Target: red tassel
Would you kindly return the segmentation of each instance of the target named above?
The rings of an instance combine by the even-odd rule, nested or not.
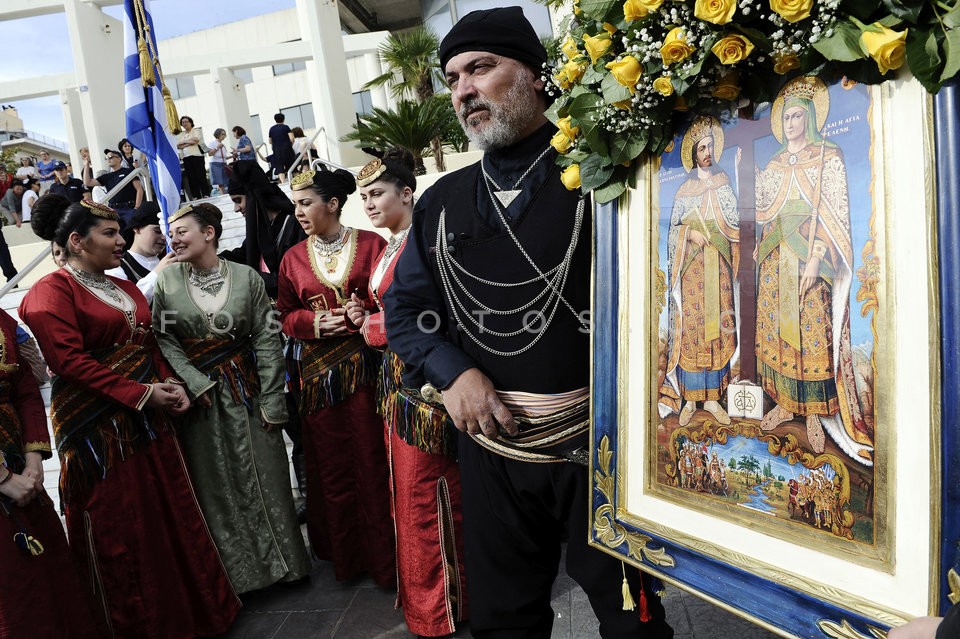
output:
[[[639,600],[640,618],[641,622],[648,622],[653,620],[653,616],[650,612],[649,607],[648,598],[645,591],[644,584],[644,576],[642,572],[640,572],[640,585]]]

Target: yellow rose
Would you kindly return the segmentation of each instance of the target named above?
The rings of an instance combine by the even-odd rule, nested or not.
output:
[[[564,54],[568,60],[571,60],[579,54],[576,42],[572,37],[568,35],[562,44],[561,49]]]
[[[565,187],[569,190],[575,190],[581,187],[580,169],[579,164],[573,164],[562,171],[560,178]]]
[[[609,33],[604,32],[595,36],[584,36],[584,42],[585,48],[590,56],[592,65],[609,50],[612,45],[612,41]]]
[[[569,89],[572,85],[572,83],[569,79],[565,68],[561,68],[559,72],[554,76],[554,81],[561,89],[565,90]]]
[[[889,71],[897,69],[903,65],[905,60],[905,42],[907,35],[907,30],[896,32],[875,22],[872,26],[880,28],[881,32],[869,31],[864,31],[861,36],[861,40],[868,53],[877,63],[881,74],[885,74]]]
[[[794,53],[782,53],[775,55],[774,71],[777,73],[782,75],[793,69],[799,68],[800,64],[799,58]]]
[[[741,89],[739,85],[739,74],[735,72],[726,75],[716,84],[712,91],[712,96],[722,100],[734,100],[740,95]]]
[[[563,68],[566,74],[568,81],[572,84],[578,81],[583,75],[587,65],[584,63],[572,61],[568,61]]]
[[[662,59],[665,66],[682,61],[689,57],[696,50],[685,40],[685,30],[681,27],[674,27],[666,36],[663,44],[660,50]]]
[[[627,22],[632,22],[644,18],[650,13],[660,8],[664,0],[627,0],[623,6],[624,15]]]
[[[633,99],[625,99],[617,102],[613,102],[612,105],[622,110],[628,111],[632,110],[633,104]]]
[[[770,8],[785,20],[792,23],[808,18],[813,5],[813,0],[770,0]]]
[[[610,70],[615,79],[622,85],[628,88],[633,95],[636,91],[636,85],[643,71],[642,66],[636,58],[630,55],[626,55],[618,60],[607,63],[605,67]]]
[[[572,147],[572,140],[561,131],[558,131],[551,139],[550,143],[559,153],[564,154]]]
[[[694,13],[697,18],[708,22],[720,25],[726,24],[733,18],[736,8],[736,0],[696,0]]]
[[[653,83],[653,88],[664,96],[668,96],[674,93],[674,89],[672,83],[669,77],[665,76],[660,76]]]
[[[715,43],[711,50],[720,60],[722,64],[734,64],[747,58],[754,49],[754,45],[744,36],[737,34],[732,34],[724,37]]]
[[[604,22],[602,26],[605,31],[612,35],[618,31],[616,26],[608,22]]]
[[[581,128],[572,125],[572,118],[568,116],[558,120],[556,124],[560,132],[562,133],[571,140],[575,139]]]

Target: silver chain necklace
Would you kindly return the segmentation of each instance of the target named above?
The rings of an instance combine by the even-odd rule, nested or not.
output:
[[[123,300],[120,292],[117,286],[108,278],[102,274],[91,273],[80,269],[68,264],[67,267],[70,273],[82,284],[91,289],[98,290],[112,300],[118,305],[122,305]]]
[[[341,229],[338,233],[337,238],[329,242],[323,240],[319,235],[314,237],[314,245],[328,274],[335,273],[339,262],[337,255],[342,251],[350,234],[351,228],[341,225]]]
[[[561,293],[566,281],[581,229],[584,216],[584,201],[581,197],[577,206],[571,241],[563,258],[559,264],[545,273],[540,270],[522,247],[508,226],[504,223],[512,239],[526,259],[531,263],[538,276],[529,280],[518,282],[498,282],[482,278],[470,272],[450,257],[446,240],[445,209],[441,213],[437,236],[438,269],[443,287],[455,319],[464,329],[463,333],[483,350],[498,356],[509,357],[519,355],[534,347],[550,327],[561,302],[569,308],[582,326],[589,328]],[[531,284],[539,280],[545,282],[545,287],[528,302],[515,309],[495,309],[481,302],[466,289],[456,274],[456,269],[475,280],[496,288],[513,288]],[[478,310],[486,314],[501,316],[516,315],[532,307],[544,296],[548,296],[539,310],[530,312],[535,314],[533,321],[527,321],[528,313],[523,317],[520,329],[507,332],[498,332],[484,326],[482,320],[475,317]],[[534,336],[527,344],[513,351],[499,350],[481,341],[479,336],[486,334],[496,338],[514,337],[524,332],[533,332]],[[471,312],[455,288],[454,283],[470,301],[478,308]],[[467,329],[468,325],[476,328],[477,334]],[[536,328],[537,321],[543,321],[543,326]],[[494,205],[502,219],[502,212]]]
[[[216,296],[222,288],[225,282],[224,264],[221,260],[216,267],[205,269],[191,267],[188,278],[189,283],[209,295]]]
[[[504,208],[508,207],[516,198],[522,192],[519,188],[520,184],[539,162],[553,147],[549,145],[544,150],[532,163],[514,184],[512,190],[503,190],[497,183],[488,173],[484,165],[485,156],[481,160],[481,169],[487,183],[489,192],[491,184],[497,191],[491,191],[491,199],[494,195]]]
[[[412,225],[389,238],[383,259],[387,261],[397,252],[410,231]]]

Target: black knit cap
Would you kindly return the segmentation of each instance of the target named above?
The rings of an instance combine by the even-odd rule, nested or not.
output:
[[[159,216],[161,212],[160,206],[156,201],[146,200],[137,208],[127,224],[127,228],[134,229],[140,228],[151,225],[159,225]]]
[[[475,11],[468,14],[456,23],[440,44],[439,53],[441,69],[445,69],[447,62],[453,57],[466,51],[484,51],[515,59],[529,66],[538,74],[547,59],[547,53],[532,26],[523,14],[521,7],[514,6]]]

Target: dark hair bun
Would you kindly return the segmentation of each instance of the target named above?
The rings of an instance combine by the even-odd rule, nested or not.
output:
[[[66,210],[71,204],[70,200],[61,194],[46,194],[38,199],[33,206],[31,213],[30,225],[34,233],[39,237],[48,241],[54,241],[58,227],[65,216]]]
[[[412,172],[415,170],[415,161],[412,152],[405,148],[401,147],[393,147],[385,152],[382,159],[385,161],[389,161],[400,165]]]
[[[350,172],[344,169],[336,169],[330,176],[336,178],[337,187],[337,191],[345,193],[347,195],[354,193],[357,188],[355,178]]]
[[[193,207],[193,211],[203,222],[210,224],[218,224],[222,222],[222,211],[215,205],[208,203],[201,203]]]

